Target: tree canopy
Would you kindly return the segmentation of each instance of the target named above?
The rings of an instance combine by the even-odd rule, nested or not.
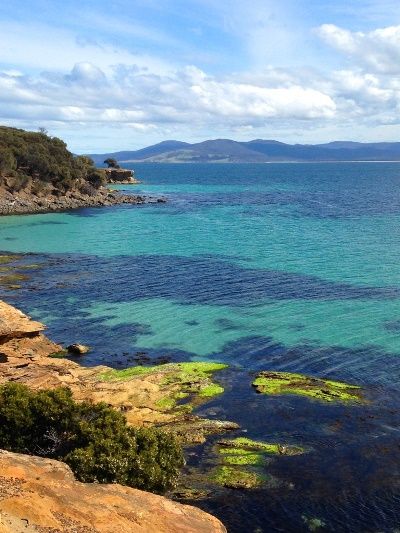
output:
[[[108,165],[108,168],[112,168],[119,169],[120,167],[120,166],[115,158],[108,158],[103,162]]]
[[[43,128],[38,132],[30,132],[20,129],[0,126],[0,184],[5,186],[12,190],[22,186],[31,179],[45,183],[61,191],[67,191],[73,189],[79,189],[89,186],[95,189],[104,184],[105,180],[104,173],[94,167],[93,160],[86,156],[74,156],[67,148],[66,143],[56,137],[50,137]]]

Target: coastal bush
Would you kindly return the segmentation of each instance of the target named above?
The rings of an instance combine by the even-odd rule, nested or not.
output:
[[[15,452],[42,456],[63,461],[69,465],[78,479],[84,482],[118,483],[158,493],[162,493],[174,486],[183,463],[182,451],[173,436],[152,428],[134,428],[127,425],[125,416],[103,403],[77,402],[73,400],[71,392],[68,388],[60,388],[35,392],[20,384],[9,383],[0,387],[0,448]]]
[[[120,167],[116,159],[112,158],[107,158],[104,162],[104,164],[107,164],[109,169],[110,168],[119,169]]]
[[[91,158],[84,156],[74,156],[67,148],[66,144],[60,139],[56,137],[50,137],[44,130],[39,132],[30,132],[19,129],[1,126],[0,131],[0,176],[1,184],[11,192],[15,192],[12,182],[7,182],[4,178],[16,172],[17,176],[42,181],[52,185],[57,190],[64,192],[73,189],[79,189],[88,183],[96,189],[104,184],[105,178],[97,171]]]

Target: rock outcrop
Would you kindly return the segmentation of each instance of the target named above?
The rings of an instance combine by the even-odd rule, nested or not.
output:
[[[138,184],[141,182],[135,178],[133,170],[118,168],[108,168],[104,169],[106,177],[108,183],[117,184]]]
[[[77,482],[68,466],[58,461],[31,456],[0,451],[0,533],[29,533],[33,532],[50,533],[182,533],[226,533],[226,529],[218,519],[196,508],[180,504],[159,496],[135,489],[115,484],[111,485],[87,484]]]
[[[38,532],[47,533],[143,532],[172,533],[221,533],[226,531],[223,525],[215,518],[197,509],[172,502],[165,498],[134,489],[117,485],[84,484],[75,480],[68,466],[57,461],[0,451],[0,533]],[[203,419],[180,410],[165,410],[165,398],[171,399],[177,394],[182,368],[173,364],[147,369],[145,374],[140,373],[114,380],[118,372],[106,366],[86,368],[64,357],[65,349],[45,337],[43,324],[32,320],[25,314],[0,300],[0,384],[11,381],[25,384],[34,390],[68,386],[77,400],[103,401],[124,413],[129,423],[137,425],[162,425],[168,430],[184,436],[183,441],[202,442],[208,433],[218,433],[237,428],[237,424]],[[201,387],[209,393],[211,380],[204,371],[197,380],[194,371],[191,375],[191,387]]]
[[[98,207],[122,204],[141,204],[150,200],[140,196],[126,195],[115,191],[111,191],[105,188],[101,188],[90,194],[84,194],[79,191],[69,191],[62,195],[50,193],[42,194],[34,194],[28,186],[26,189],[13,193],[0,189],[0,215],[23,214],[30,214],[56,211],[60,211],[85,207]]]

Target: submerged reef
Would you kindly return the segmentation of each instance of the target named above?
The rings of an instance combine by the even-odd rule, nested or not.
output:
[[[30,276],[25,272],[32,269],[36,269],[40,267],[40,265],[32,264],[24,264],[25,257],[21,255],[9,254],[0,254],[0,287],[9,290],[21,289],[21,282],[28,280]]]
[[[252,385],[256,388],[257,392],[268,395],[281,395],[292,394],[311,398],[325,402],[362,402],[363,400],[361,387],[347,383],[335,381],[293,373],[269,371],[263,371],[258,374]]]

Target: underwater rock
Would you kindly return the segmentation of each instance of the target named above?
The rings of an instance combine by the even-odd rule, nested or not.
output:
[[[252,384],[259,393],[270,395],[280,395],[291,394],[308,397],[325,402],[363,402],[361,387],[341,382],[294,373],[269,371],[264,371],[259,373]]]

